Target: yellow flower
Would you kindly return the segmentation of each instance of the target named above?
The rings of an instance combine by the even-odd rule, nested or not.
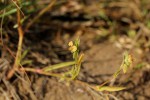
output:
[[[126,52],[125,52],[124,56],[124,60],[121,66],[122,69],[124,73],[126,73],[128,69],[128,68],[132,66],[133,60],[132,56]]]
[[[68,44],[69,46],[73,46],[73,42],[71,40]]]
[[[77,47],[76,46],[73,46],[69,47],[69,49],[72,53],[76,51],[77,49]]]

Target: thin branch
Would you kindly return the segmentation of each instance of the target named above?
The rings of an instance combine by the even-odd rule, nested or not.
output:
[[[3,24],[4,18],[5,14],[4,16],[5,12],[5,8],[3,11],[3,15],[1,21],[0,29],[1,31],[0,30],[1,34],[1,38],[2,46],[4,46],[3,39],[3,33],[2,35],[3,31]]]
[[[24,18],[24,14],[21,9],[17,3],[17,0],[12,0],[12,1],[20,12],[21,12],[21,13]]]
[[[63,74],[54,73],[50,72],[46,72],[41,69],[29,68],[21,68],[20,71],[29,72],[37,73],[40,74],[44,75],[51,76],[59,78],[62,78],[63,76]],[[66,80],[75,82],[84,86],[90,87],[91,88],[95,90],[95,86],[91,85],[87,83],[76,79],[72,80],[72,78],[65,77]]]
[[[18,70],[18,69],[20,62],[21,53],[22,49],[22,45],[24,33],[22,29],[21,22],[21,16],[20,11],[17,7],[17,17],[18,31],[19,36],[18,49],[16,55],[15,61],[13,67],[8,74],[7,79],[10,79],[12,77],[16,70]]]

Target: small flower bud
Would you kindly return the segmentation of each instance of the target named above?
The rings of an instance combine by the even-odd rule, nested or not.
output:
[[[69,46],[73,46],[73,42],[71,40],[68,44]]]
[[[77,49],[77,47],[76,46],[73,46],[69,47],[69,49],[72,53],[76,51]]]

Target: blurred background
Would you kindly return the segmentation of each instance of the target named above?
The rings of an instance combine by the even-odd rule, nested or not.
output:
[[[150,24],[150,0],[18,0],[18,4],[15,0],[0,0],[0,31],[1,35],[0,44],[0,99],[3,100],[86,100],[106,100],[105,95],[109,96],[110,100],[150,100]],[[24,55],[22,65],[24,67],[38,68],[72,60],[72,56],[68,49],[68,42],[80,38],[80,51],[85,54],[84,61],[82,64],[80,73],[78,77],[79,80],[92,84],[101,84],[110,78],[113,73],[119,68],[122,62],[124,52],[127,51],[133,56],[133,64],[126,74],[122,74],[112,83],[107,85],[115,85],[128,87],[127,89],[122,91],[109,93],[99,93],[88,88],[84,88],[81,86],[74,83],[67,87],[64,83],[58,82],[57,78],[40,75],[33,73],[26,73],[31,83],[30,85],[21,77],[16,73],[10,81],[6,80],[7,73],[12,68],[14,61],[14,56],[17,50],[19,37],[17,29],[18,28],[17,19],[17,9],[20,9],[21,21],[21,25],[24,33],[22,47],[22,51]]]

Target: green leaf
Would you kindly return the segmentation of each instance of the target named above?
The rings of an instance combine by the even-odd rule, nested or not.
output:
[[[75,63],[75,61],[70,61],[72,62],[66,62],[58,64],[52,65],[49,66],[44,68],[43,70],[45,71],[49,71],[57,69],[62,68],[76,64]]]
[[[16,12],[17,11],[16,7],[15,9],[13,9],[9,11],[5,12],[5,13],[0,15],[0,19],[2,16],[7,16],[12,14]]]
[[[21,56],[21,58],[19,59],[23,60],[27,54],[29,50],[27,50],[29,49],[25,50]]]
[[[73,67],[71,71],[71,78],[74,79],[77,77],[80,71],[82,61],[83,61],[84,54],[82,54],[78,57],[77,62]]]
[[[21,65],[28,65],[32,64],[32,60],[25,60],[21,62]]]
[[[16,6],[15,8],[13,3],[8,5],[6,5],[2,3],[0,3],[0,10],[6,9],[6,12],[5,13],[0,15],[0,18],[4,16],[7,16],[17,12]],[[22,2],[21,4],[21,8],[27,6],[31,5],[32,3],[30,0],[29,2],[25,1],[27,2]],[[27,11],[29,11],[28,9]]]
[[[120,91],[126,89],[125,87],[120,87],[108,86],[96,86],[96,89],[99,91],[110,91],[108,92]]]
[[[74,58],[76,62],[78,57],[79,51],[79,47],[80,41],[81,40],[77,39],[74,41],[74,45],[78,48],[77,49],[73,54],[73,60]]]

